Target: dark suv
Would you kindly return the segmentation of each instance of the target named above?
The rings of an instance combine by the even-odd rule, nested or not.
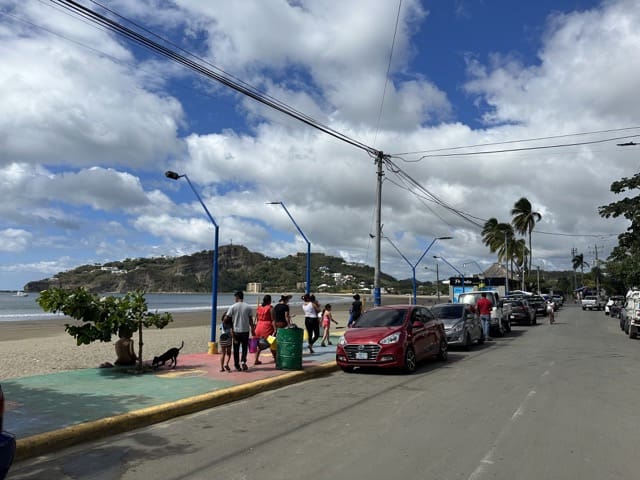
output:
[[[506,298],[505,303],[511,304],[511,311],[509,315],[510,322],[528,325],[536,324],[536,312],[528,303],[526,299],[512,299]]]
[[[3,418],[5,402],[3,392],[0,384],[0,480],[3,480],[7,474],[15,456],[16,446],[16,441],[14,436],[7,432],[3,431]]]

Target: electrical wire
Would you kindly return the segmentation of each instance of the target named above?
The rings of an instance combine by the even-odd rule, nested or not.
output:
[[[402,4],[402,0],[399,0],[394,31],[389,57],[383,92],[377,119],[373,145],[376,143],[383,111],[384,103],[386,96],[387,84],[388,86],[393,55],[397,33],[401,10]]]
[[[367,152],[371,155],[379,155],[377,150],[321,123],[309,116],[302,114],[286,104],[259,92],[255,89],[224,74],[213,70],[190,58],[184,56],[101,14],[72,0],[49,0],[52,2],[97,25],[101,26],[177,63],[182,65],[201,75],[218,82],[238,92],[335,138]]]
[[[394,158],[398,158],[409,163],[416,163],[421,161],[426,158],[436,158],[451,157],[470,156],[515,152],[537,150],[556,148],[561,148],[594,144],[603,143],[624,139],[640,137],[640,135],[634,135],[618,137],[581,142],[577,142],[565,144],[560,144],[540,146],[515,148],[513,149],[493,150],[474,152],[439,154],[424,155],[415,160],[407,160],[397,155],[389,155]]]
[[[432,153],[436,152],[457,150],[467,148],[473,148],[489,146],[513,144],[514,143],[522,143],[526,142],[546,140],[579,136],[592,135],[605,133],[609,133],[640,129],[640,126],[635,126],[631,127],[627,127],[614,129],[610,129],[588,132],[583,132],[551,136],[533,138],[498,142],[487,143],[464,146],[444,148],[410,152],[391,154],[393,156],[415,155],[425,153]]]

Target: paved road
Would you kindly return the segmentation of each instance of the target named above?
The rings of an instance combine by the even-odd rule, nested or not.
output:
[[[638,404],[640,397],[640,341],[631,341],[618,330],[617,321],[597,312],[585,312],[570,305],[557,313],[557,324],[515,328],[509,336],[468,352],[451,352],[449,363],[427,362],[415,375],[338,373],[175,420],[14,466],[8,479],[98,479],[312,479],[359,478],[492,479],[572,479],[591,480],[640,478],[635,458],[640,439]]]

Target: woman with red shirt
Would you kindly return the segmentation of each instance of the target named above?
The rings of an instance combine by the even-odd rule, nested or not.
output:
[[[262,304],[258,307],[256,312],[257,322],[255,330],[255,336],[266,339],[269,336],[274,334],[276,330],[275,321],[275,317],[273,311],[272,300],[270,295],[265,295],[263,299]],[[260,348],[258,348],[255,357],[254,365],[259,365],[263,363],[259,360],[260,352]],[[273,355],[275,361],[275,352],[271,351]]]

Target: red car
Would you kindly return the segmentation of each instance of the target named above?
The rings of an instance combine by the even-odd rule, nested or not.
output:
[[[415,371],[419,362],[427,358],[436,357],[441,360],[446,360],[448,355],[448,347],[443,322],[435,318],[431,311],[425,307],[413,305],[394,305],[373,308],[361,315],[353,326],[347,330],[339,342],[336,351],[336,361],[343,371],[350,372],[356,367],[400,368],[408,372]]]

